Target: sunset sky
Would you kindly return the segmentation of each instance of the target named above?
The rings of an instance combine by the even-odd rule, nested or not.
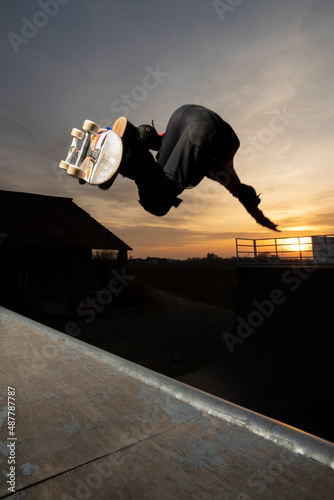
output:
[[[183,203],[161,219],[144,211],[138,202],[137,189],[133,182],[119,176],[111,190],[104,192],[91,185],[82,186],[56,166],[65,159],[72,127],[80,128],[86,117],[103,125],[111,125],[121,114],[137,125],[154,121],[159,132],[163,132],[170,116],[177,107],[190,103],[201,104],[215,111],[233,126],[242,144],[234,163],[242,182],[253,185],[261,195],[261,208],[267,216],[279,225],[282,237],[333,233],[334,192],[333,131],[334,107],[334,2],[330,0],[226,0],[222,1],[190,0],[38,0],[2,0],[1,32],[2,66],[0,115],[1,121],[1,189],[69,197],[133,248],[132,257],[157,256],[179,258],[203,256],[210,252],[223,256],[235,255],[235,237],[256,238],[276,237],[275,233],[260,226],[250,217],[241,204],[219,185],[209,180],[182,194]]]

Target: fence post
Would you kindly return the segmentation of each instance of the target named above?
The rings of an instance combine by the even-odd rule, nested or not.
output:
[[[299,252],[300,262],[300,266],[304,265],[303,264],[302,250],[301,247],[300,237],[298,237],[298,242]]]
[[[256,266],[258,265],[257,254],[256,241],[254,238],[253,242],[254,256],[254,261]]]
[[[239,267],[239,259],[238,244],[238,238],[236,238],[236,249],[237,263],[237,267]]]

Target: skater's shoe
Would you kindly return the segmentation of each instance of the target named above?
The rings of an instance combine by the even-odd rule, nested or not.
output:
[[[121,164],[117,172],[130,178],[132,178],[132,174],[130,166],[130,160],[134,155],[134,146],[137,140],[138,134],[136,127],[129,122],[126,117],[119,117],[115,122],[112,127],[113,132],[114,132],[122,139],[123,147],[123,152]],[[116,175],[109,180],[104,183],[98,185],[99,189],[105,190],[109,189],[113,183],[116,177]]]
[[[125,134],[126,130],[128,127],[128,121],[125,117],[121,117],[117,119],[112,128],[113,131],[122,138]]]
[[[136,127],[124,117],[120,117],[113,125],[112,130],[122,138],[123,146],[123,154],[122,163],[119,169],[119,173],[128,178],[135,180],[140,173],[139,170],[145,167],[146,163],[151,160],[154,161],[149,151],[151,145],[148,144],[148,139],[153,137],[153,132],[158,135],[153,127],[147,125]],[[151,132],[151,128],[155,131]],[[153,140],[151,140],[153,146]]]
[[[112,128],[113,131],[122,138],[123,146],[123,159],[127,162],[129,159],[135,152],[139,143],[139,132],[137,128],[130,122],[125,117],[121,117],[117,119]]]
[[[122,140],[123,146],[123,150],[122,161],[118,171],[120,174],[131,179],[134,179],[134,159],[137,155],[137,149],[140,144],[138,139],[139,135],[138,129],[130,122],[128,121],[126,117],[119,117],[115,122],[112,127],[113,132],[115,132]],[[111,186],[112,182],[107,181],[106,183],[99,185],[100,188],[106,190]]]
[[[132,139],[136,138],[143,145],[148,149],[154,150],[156,151],[160,149],[162,143],[161,138],[155,129],[153,119],[151,124],[153,125],[143,124],[136,128],[125,117],[121,117],[113,124],[112,130],[119,135],[122,139],[126,140],[131,136]]]
[[[161,138],[155,129],[153,119],[152,121],[152,125],[146,125],[144,124],[139,126],[138,129],[139,135],[139,139],[147,148],[152,150],[157,151],[161,148],[162,142]]]

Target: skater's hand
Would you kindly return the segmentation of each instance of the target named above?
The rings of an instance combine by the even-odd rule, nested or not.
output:
[[[108,129],[104,128],[100,128],[98,132],[100,134],[108,131]]]

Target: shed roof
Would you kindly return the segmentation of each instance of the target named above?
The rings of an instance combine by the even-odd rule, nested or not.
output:
[[[74,203],[72,198],[55,197],[29,193],[13,192],[0,190],[0,237],[1,245],[10,246],[68,247],[99,249],[132,250],[128,245],[94,219],[86,212]]]

